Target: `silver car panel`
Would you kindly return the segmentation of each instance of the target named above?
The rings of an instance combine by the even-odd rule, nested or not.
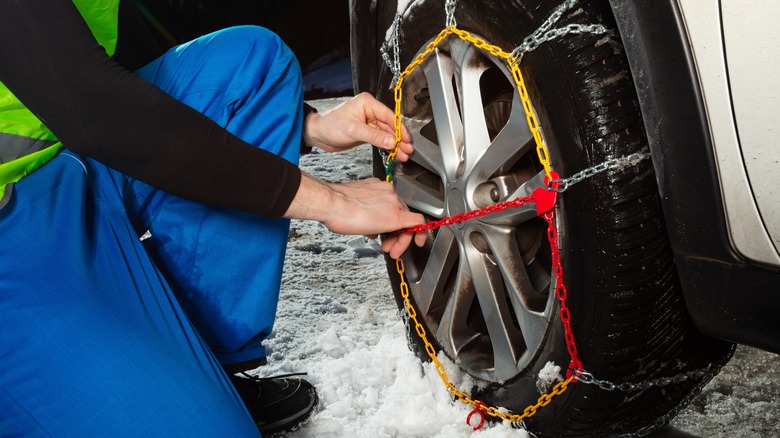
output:
[[[772,30],[780,20],[780,11],[772,0],[763,0],[746,3],[735,0],[680,0],[680,5],[691,45],[704,98],[718,166],[718,171],[731,241],[736,250],[746,258],[763,263],[780,266],[780,202],[777,185],[780,181],[780,151],[773,121],[780,113],[780,82],[774,81],[774,73],[780,72],[779,53]]]

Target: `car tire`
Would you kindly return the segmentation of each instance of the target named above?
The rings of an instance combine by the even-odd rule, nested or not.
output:
[[[648,431],[667,422],[715,373],[689,374],[728,360],[732,345],[700,335],[687,316],[666,232],[652,162],[645,160],[593,176],[568,189],[558,199],[556,214],[573,333],[584,368],[598,379],[617,384],[688,375],[684,382],[619,391],[577,382],[524,423],[537,436],[608,436]],[[472,220],[469,224],[429,231],[427,244],[403,254],[412,302],[432,344],[478,382],[470,390],[473,398],[520,413],[551,386],[539,373],[551,364],[560,366],[564,375],[570,362],[556,299],[545,221],[525,214],[516,217]],[[543,171],[527,133],[517,134],[525,122],[511,75],[496,57],[470,48],[452,35],[404,81],[402,113],[418,150],[409,162],[394,165],[397,191],[410,206],[432,220],[487,205],[540,187]],[[647,150],[645,127],[619,36],[615,30],[605,35],[584,34],[563,36],[524,56],[521,66],[548,147],[552,166],[563,178],[611,159]],[[546,19],[560,2],[504,2],[480,0],[457,3],[457,26],[509,52]],[[420,53],[445,25],[444,8],[437,5],[410,6],[399,27],[399,45],[402,67]],[[600,24],[616,30],[607,1],[583,1],[565,14],[557,24]],[[481,113],[491,143],[477,153],[469,153],[471,134],[463,134],[462,145],[445,144],[457,125],[457,116],[468,131]],[[376,97],[393,107],[392,71],[381,69]],[[509,130],[522,140],[515,150],[491,148]],[[404,308],[395,261],[388,259],[388,270],[400,308]],[[408,326],[417,355],[427,361],[426,351],[413,326]],[[492,155],[502,163],[479,167],[467,157]],[[385,177],[384,157],[375,154],[375,175]],[[377,29],[377,40],[385,40],[385,29]],[[439,109],[449,98],[450,112]]]

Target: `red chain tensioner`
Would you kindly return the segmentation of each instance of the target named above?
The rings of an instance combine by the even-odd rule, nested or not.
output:
[[[556,279],[556,295],[560,304],[560,315],[564,330],[564,337],[571,360],[567,372],[567,378],[572,377],[573,371],[583,369],[583,365],[579,358],[575,340],[571,327],[571,314],[566,302],[568,294],[563,277],[563,269],[558,242],[558,232],[554,222],[555,205],[558,193],[553,189],[558,189],[559,185],[557,172],[551,171],[552,183],[550,183],[549,177],[545,177],[545,184],[552,188],[536,188],[532,194],[537,205],[537,214],[545,219],[548,225],[548,239],[551,250],[552,269]]]

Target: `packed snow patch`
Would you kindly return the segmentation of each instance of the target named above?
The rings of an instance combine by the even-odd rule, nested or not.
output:
[[[539,371],[536,384],[538,391],[542,394],[547,394],[555,384],[564,380],[563,376],[561,374],[561,367],[550,361],[546,363],[544,367]]]

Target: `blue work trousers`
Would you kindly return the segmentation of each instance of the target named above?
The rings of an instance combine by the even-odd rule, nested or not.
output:
[[[261,342],[272,330],[290,221],[283,219],[265,219],[247,213],[213,208],[177,198],[65,149],[48,163],[16,184],[9,204],[0,213],[0,436],[258,436],[258,430],[228,379],[222,365],[256,359],[266,355]],[[177,47],[136,73],[174,97],[201,112],[247,142],[298,163],[302,124],[301,71],[291,51],[271,31],[248,26],[226,29]],[[148,229],[152,237],[139,240]]]

